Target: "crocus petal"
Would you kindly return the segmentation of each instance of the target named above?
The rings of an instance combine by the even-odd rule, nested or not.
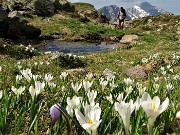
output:
[[[68,105],[67,104],[66,110],[68,114],[72,117],[73,117],[73,109]]]
[[[90,134],[91,134],[91,130],[90,130],[93,125],[94,124],[90,124],[86,123],[81,125],[83,126],[82,127]]]
[[[144,92],[142,96],[141,101],[147,101],[151,100],[151,98],[149,94],[150,93]]]
[[[85,118],[83,114],[77,109],[76,108],[75,113],[76,117],[79,122],[81,125],[87,123]]]
[[[59,108],[56,104],[54,105],[50,108],[50,112],[52,123],[52,125],[53,127],[55,123],[58,119],[60,115],[60,111],[57,109]]]
[[[155,102],[156,108],[159,108],[160,102],[160,100],[158,96],[155,96],[153,99],[154,104]]]
[[[164,112],[167,108],[169,104],[169,98],[166,98],[166,99],[162,104],[160,107],[162,109],[159,109],[160,112],[158,113],[160,113]]]

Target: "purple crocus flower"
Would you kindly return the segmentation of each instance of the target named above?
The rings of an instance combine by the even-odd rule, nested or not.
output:
[[[58,119],[60,115],[60,113],[59,106],[56,104],[54,104],[50,109],[51,121],[52,119],[51,124],[52,128],[53,127],[55,123]]]

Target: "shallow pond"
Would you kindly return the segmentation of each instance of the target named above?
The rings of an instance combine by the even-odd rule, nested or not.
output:
[[[39,48],[39,51],[43,52],[52,51],[52,52],[55,51],[62,52],[66,54],[68,53],[77,54],[88,54],[93,53],[106,52],[114,49],[115,47],[116,49],[117,44],[113,43],[115,44],[107,44],[103,42],[103,43],[97,45],[88,43],[84,44],[78,43],[71,43],[60,41],[51,41],[47,43]]]

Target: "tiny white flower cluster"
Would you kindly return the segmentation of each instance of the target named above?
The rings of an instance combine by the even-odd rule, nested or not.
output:
[[[35,51],[34,47],[32,47],[29,43],[29,45],[25,47],[25,51],[30,51],[31,52]]]
[[[175,52],[173,55],[173,59],[176,59],[174,60],[179,61],[180,59],[180,52]]]
[[[168,72],[173,73],[174,71],[172,67],[173,66],[169,64],[166,66],[161,66],[160,68],[162,75],[166,75],[167,73]]]
[[[149,58],[142,58],[141,62],[143,63],[147,63],[153,60],[156,60],[160,57],[158,53],[156,54],[150,55]]]

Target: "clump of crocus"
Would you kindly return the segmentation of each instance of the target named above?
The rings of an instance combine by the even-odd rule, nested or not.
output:
[[[144,95],[147,95],[143,97],[146,97],[146,100],[142,101],[141,105],[146,114],[148,118],[148,134],[151,135],[152,133],[152,129],[155,121],[158,116],[159,115],[166,110],[169,104],[169,100],[167,97],[166,99],[162,104],[161,106],[160,103],[160,98],[157,96],[155,96],[152,100],[151,98],[149,94],[150,93],[146,93],[145,91]]]
[[[60,115],[60,109],[58,105],[56,104],[54,104],[50,109],[51,123],[51,127],[55,126],[54,125],[58,119]]]

